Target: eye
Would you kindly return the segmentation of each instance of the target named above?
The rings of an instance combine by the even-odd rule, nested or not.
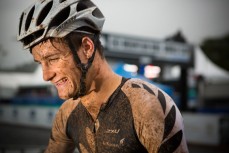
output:
[[[41,64],[41,62],[37,60],[34,60],[35,63],[39,65]]]
[[[49,62],[51,65],[59,61],[60,58],[58,57],[54,58],[50,58],[49,61]]]

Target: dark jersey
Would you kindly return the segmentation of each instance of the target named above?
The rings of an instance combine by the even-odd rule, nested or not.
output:
[[[188,152],[184,134],[182,117],[173,100],[165,93],[153,85],[138,79],[123,79],[120,85],[111,96],[106,104],[102,106],[98,115],[96,121],[92,118],[90,114],[81,102],[80,98],[76,100],[71,99],[63,103],[63,104],[57,113],[53,125],[52,132],[46,152],[47,153],[71,153],[77,147],[80,152],[85,153],[148,153],[171,153],[175,152],[184,153]]]

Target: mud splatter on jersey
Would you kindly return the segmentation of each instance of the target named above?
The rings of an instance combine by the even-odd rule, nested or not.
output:
[[[76,146],[80,152],[85,153],[142,153],[146,152],[153,153],[171,153],[175,152],[183,153],[187,153],[188,151],[184,135],[183,122],[182,117],[173,100],[165,93],[153,85],[138,79],[130,79],[128,80],[123,78],[122,82],[120,85],[111,96],[106,104],[101,108],[96,120],[93,120],[90,114],[81,102],[80,99],[76,100],[71,99],[67,101],[62,105],[57,114],[54,122],[50,139],[46,152],[65,153],[73,152]]]

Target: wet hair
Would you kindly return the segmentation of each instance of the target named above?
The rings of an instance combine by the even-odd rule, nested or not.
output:
[[[93,41],[95,49],[97,49],[99,54],[103,60],[104,58],[104,53],[103,51],[104,49],[101,43],[100,38],[100,33],[91,34],[85,33],[71,32],[73,33],[71,33],[65,37],[66,42],[68,43],[70,41],[67,41],[67,39],[71,39],[69,40],[73,43],[75,50],[76,48],[77,52],[82,44],[82,40],[84,37],[88,37]]]
[[[100,40],[100,35],[102,34],[98,33],[91,34],[87,33],[73,32],[69,34],[66,37],[62,38],[47,38],[50,39],[51,43],[54,43],[52,42],[57,41],[61,43],[66,43],[69,47],[68,41],[69,43],[68,39],[73,43],[75,50],[76,48],[77,52],[82,44],[82,40],[84,37],[88,37],[93,41],[95,49],[97,49],[99,54],[103,60],[105,58],[104,53],[104,49]],[[37,45],[32,45],[34,46],[30,47],[30,53],[32,53],[32,48],[36,46]],[[76,51],[71,50],[73,54]],[[47,39],[41,42],[40,43],[47,41]],[[53,45],[54,47],[56,46],[54,45]]]

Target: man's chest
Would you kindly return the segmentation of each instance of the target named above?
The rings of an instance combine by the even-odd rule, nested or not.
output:
[[[75,144],[81,152],[106,152],[106,153],[110,152],[114,153],[119,152],[135,152],[140,149],[141,150],[143,149],[136,135],[131,108],[129,101],[126,99],[124,95],[119,95],[113,102],[100,111],[98,115],[96,120],[93,119],[91,115],[87,112],[86,108],[81,104],[78,105],[69,117],[67,125],[67,133],[69,137],[73,140]]]

